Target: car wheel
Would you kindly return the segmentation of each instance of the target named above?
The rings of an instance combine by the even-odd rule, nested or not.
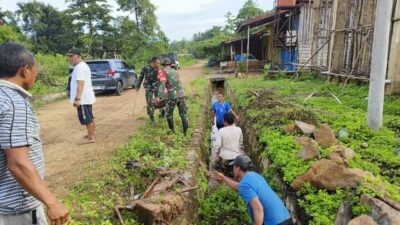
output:
[[[117,85],[116,94],[116,95],[121,96],[123,93],[123,84],[120,80]]]

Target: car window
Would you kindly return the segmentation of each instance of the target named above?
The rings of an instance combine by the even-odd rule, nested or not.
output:
[[[110,64],[106,61],[99,61],[97,62],[87,62],[88,66],[90,67],[91,71],[100,72],[98,73],[107,72],[110,68]]]
[[[116,68],[118,70],[124,70],[125,69],[123,64],[120,62],[115,62]]]
[[[123,65],[125,69],[130,69],[129,65],[124,62],[122,62]]]

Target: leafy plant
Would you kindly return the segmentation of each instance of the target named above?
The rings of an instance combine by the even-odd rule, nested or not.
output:
[[[220,186],[206,197],[206,198],[200,201],[200,214],[201,224],[208,225],[241,225],[252,224],[246,210],[246,206],[244,202],[237,192],[232,191],[232,190],[225,186]]]
[[[242,110],[248,122],[253,124],[253,128],[260,141],[265,147],[262,157],[270,159],[271,164],[263,174],[268,178],[272,187],[277,188],[274,176],[282,177],[284,181],[289,187],[294,179],[307,171],[315,160],[305,162],[298,157],[301,146],[294,143],[294,136],[283,134],[282,126],[294,124],[294,120],[299,120],[317,125],[322,124],[327,124],[337,133],[344,128],[350,135],[339,138],[340,143],[356,151],[356,157],[349,162],[351,168],[360,168],[373,174],[376,178],[368,179],[358,187],[354,189],[339,189],[333,192],[322,190],[317,190],[307,185],[298,193],[300,206],[305,210],[310,219],[309,224],[333,224],[337,210],[342,201],[353,205],[353,214],[357,216],[368,212],[369,208],[360,204],[360,196],[364,194],[372,196],[379,196],[384,195],[396,201],[400,201],[400,195],[397,188],[400,184],[400,157],[399,153],[400,143],[399,136],[400,126],[398,108],[399,99],[395,97],[386,97],[385,104],[384,127],[378,131],[371,131],[366,125],[366,114],[368,90],[367,86],[357,86],[350,83],[342,93],[342,85],[327,83],[313,74],[305,75],[290,82],[286,79],[263,80],[264,78],[240,80],[231,78],[228,83],[237,97],[236,101],[238,108]],[[326,158],[332,148],[323,149],[321,151],[321,157]],[[339,96],[342,104],[338,103],[331,94]],[[261,96],[257,97],[248,90],[256,91]],[[317,94],[304,101],[312,93]],[[386,190],[381,192],[376,190]]]

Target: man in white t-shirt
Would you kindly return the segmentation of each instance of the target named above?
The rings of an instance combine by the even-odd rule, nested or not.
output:
[[[74,49],[70,49],[67,54],[69,57],[71,64],[75,67],[71,75],[70,92],[70,101],[73,106],[77,108],[78,116],[79,120],[81,124],[86,126],[88,133],[84,138],[88,138],[79,144],[87,144],[95,142],[95,124],[92,109],[92,105],[96,102],[94,91],[92,86],[91,77],[91,71],[89,67],[81,58],[81,54],[79,50]]]
[[[232,168],[228,166],[230,162],[234,160],[238,155],[243,155],[244,149],[243,140],[243,136],[241,128],[234,126],[235,116],[230,112],[224,113],[224,127],[219,130],[215,148],[216,154],[222,162],[221,163],[222,168],[223,172],[231,173]]]

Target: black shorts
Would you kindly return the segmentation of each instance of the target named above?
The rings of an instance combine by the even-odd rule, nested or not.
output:
[[[79,120],[82,125],[87,125],[93,122],[94,117],[93,116],[92,109],[92,105],[79,105],[77,109],[78,115]]]

